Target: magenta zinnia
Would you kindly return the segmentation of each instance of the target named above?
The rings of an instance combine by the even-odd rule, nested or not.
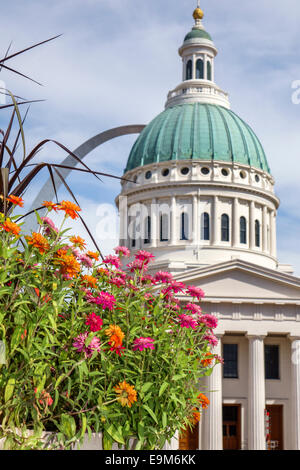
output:
[[[135,257],[137,261],[138,259],[146,264],[147,264],[155,258],[156,257],[152,254],[148,252],[143,250],[139,250]]]
[[[115,306],[116,300],[114,296],[106,292],[100,292],[100,294],[93,300],[94,302],[95,303],[102,306],[104,310],[105,309],[108,308],[109,310],[113,310],[114,306]]]
[[[87,347],[85,343],[88,336],[88,332],[86,332],[81,334],[74,339],[73,346],[79,352],[84,352],[86,356],[86,357],[90,357],[93,355],[94,351],[100,351],[100,340],[96,337],[93,338],[88,346]]]
[[[158,271],[155,275],[155,280],[162,283],[169,283],[173,281],[173,276],[172,274],[168,272]]]
[[[218,325],[218,321],[216,317],[212,315],[208,314],[205,314],[198,318],[199,323],[200,323],[204,324],[207,328],[211,329],[215,329]]]
[[[195,315],[198,314],[199,316],[202,312],[202,311],[201,307],[197,305],[192,303],[188,303],[184,308],[190,312]]]
[[[183,328],[189,328],[196,329],[198,324],[197,325],[197,320],[196,320],[191,316],[184,314],[180,314],[182,315],[178,315],[178,317],[180,320],[180,327]]]
[[[195,286],[188,286],[186,291],[190,296],[195,297],[199,300],[203,298],[204,298],[205,295],[202,289]]]
[[[153,342],[154,344],[154,339],[153,339],[149,337],[141,337],[134,340],[133,350],[135,351],[140,350],[138,351],[142,351],[145,349],[150,349],[154,350],[155,348]]]
[[[208,341],[213,347],[217,346],[218,342],[218,339],[212,334],[207,334],[203,337],[204,341]]]
[[[89,326],[90,326],[90,330],[93,332],[96,332],[102,329],[103,321],[100,317],[93,312],[90,314],[89,314],[86,320],[85,324]]]
[[[103,261],[105,264],[109,264],[109,265],[113,266],[118,269],[121,267],[121,262],[119,257],[117,256],[110,255],[106,257],[105,257]]]
[[[123,246],[119,246],[115,248],[114,249],[115,253],[120,256],[120,254],[124,256],[129,257],[130,255],[130,251],[127,247]]]

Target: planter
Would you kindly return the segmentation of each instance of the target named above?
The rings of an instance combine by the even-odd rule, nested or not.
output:
[[[90,440],[88,434],[86,434],[83,442],[79,449],[78,448],[78,444],[75,444],[73,450],[98,450],[103,450],[102,441],[102,433],[93,433]],[[178,450],[178,432],[172,439],[170,444],[166,442],[162,450]],[[45,443],[45,450],[51,441],[52,443],[55,438],[55,434],[48,432],[44,432],[42,436]],[[138,439],[132,438],[130,441],[130,449],[134,450]],[[116,443],[114,443],[111,450],[124,450],[124,446],[120,446]],[[4,439],[0,439],[0,450],[3,450]],[[32,435],[32,431],[28,431],[28,436]]]

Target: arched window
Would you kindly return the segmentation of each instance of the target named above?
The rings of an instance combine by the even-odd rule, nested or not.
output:
[[[145,244],[149,244],[151,241],[151,217],[149,216],[147,216],[144,221],[144,242]]]
[[[255,222],[255,245],[256,247],[260,247],[260,223],[257,219]]]
[[[169,240],[169,218],[168,214],[161,214],[160,219],[160,240],[161,242],[165,242]]]
[[[196,79],[203,79],[204,77],[204,63],[202,59],[198,59],[196,63]]]
[[[245,217],[241,217],[240,220],[240,243],[243,244],[247,244],[247,222]]]
[[[207,61],[207,80],[211,80],[210,81],[212,80],[212,67],[211,62]]]
[[[180,239],[183,240],[188,240],[189,238],[189,218],[187,213],[186,212],[182,212],[181,215],[181,222]]]
[[[187,62],[186,69],[186,80],[191,80],[192,78],[192,69],[193,67],[192,60],[190,60]]]
[[[221,220],[221,241],[228,242],[229,242],[229,217],[227,214],[223,214]]]
[[[132,227],[132,231],[131,246],[134,248],[136,245],[136,221],[133,221],[132,224],[133,224]]]
[[[201,240],[210,240],[210,221],[209,214],[207,213],[202,213],[201,218]]]

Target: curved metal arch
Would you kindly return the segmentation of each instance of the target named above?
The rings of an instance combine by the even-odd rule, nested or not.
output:
[[[92,151],[101,145],[115,138],[132,134],[139,134],[144,129],[145,125],[127,125],[113,128],[98,134],[85,142],[76,149],[73,153],[82,160]],[[49,178],[40,191],[34,200],[32,204],[31,210],[39,207],[44,200],[52,200],[55,195],[50,176]],[[68,155],[61,164],[68,166],[75,167],[77,164],[76,160],[70,155]],[[35,223],[35,214],[26,218],[25,226],[28,228],[32,227]],[[70,169],[60,169],[60,172],[65,179],[68,176],[72,170]],[[54,175],[55,184],[57,189],[62,185],[62,182],[58,176]]]

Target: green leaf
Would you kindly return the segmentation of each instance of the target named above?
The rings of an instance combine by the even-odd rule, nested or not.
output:
[[[82,416],[82,420],[81,435],[79,436],[83,437],[85,433],[87,424],[87,419],[85,414],[83,414]]]
[[[119,433],[119,429],[118,431],[112,424],[107,428],[105,429],[107,433],[111,436],[113,440],[121,444],[125,445],[125,442],[122,435]]]
[[[162,425],[164,429],[167,425],[167,416],[166,412],[163,412],[162,417]]]
[[[145,436],[145,431],[144,424],[143,422],[139,422],[138,425],[138,436],[141,441],[143,441]]]
[[[145,393],[150,389],[153,384],[152,382],[146,382],[141,389],[141,392]]]
[[[172,377],[173,382],[174,381],[177,381],[181,379],[185,378],[185,374],[179,374]]]
[[[157,425],[158,423],[158,421],[153,411],[149,406],[144,404],[143,407],[149,414],[156,423]]]
[[[16,379],[13,378],[9,379],[5,389],[5,391],[4,398],[6,404],[11,397],[12,397],[15,385],[15,380]]]
[[[102,441],[103,445],[103,449],[106,450],[112,450],[113,441],[107,432],[104,431]]]
[[[160,398],[168,387],[170,385],[166,382],[164,382],[161,386],[159,392],[159,396]]]

